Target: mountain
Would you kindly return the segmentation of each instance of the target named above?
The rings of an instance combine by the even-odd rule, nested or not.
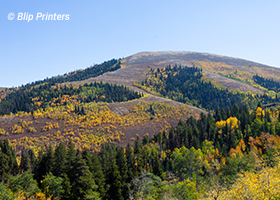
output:
[[[256,74],[261,74],[266,78],[273,78],[278,81],[280,81],[280,69],[273,67],[242,59],[205,53],[187,52],[166,52],[142,52],[126,57],[119,70],[105,74],[93,79],[89,79],[86,81],[102,81],[132,86],[133,82],[143,80],[145,77],[145,73],[150,67],[154,69],[159,68],[163,68],[169,65],[179,65],[191,67],[192,66],[196,66],[203,69],[209,79],[213,80],[227,88],[234,89],[246,92],[248,91],[260,93],[264,92],[257,88],[247,84],[239,80],[235,80],[232,78],[237,78],[245,74],[248,79],[253,77]],[[225,76],[233,74],[231,78],[225,77]],[[206,66],[205,63],[210,64],[213,66]],[[236,71],[240,73],[234,74]],[[218,67],[221,65],[226,65],[224,66]]]
[[[280,146],[280,79],[279,69],[246,60],[204,53],[184,52],[143,52],[120,59],[114,59],[88,68],[30,83],[18,88],[0,89],[0,158],[1,164],[0,187],[4,192],[27,196],[20,187],[36,189],[36,196],[45,194],[52,198],[77,199],[82,197],[100,199],[139,199],[142,194],[144,199],[191,199],[220,198],[220,194],[226,199],[239,199],[244,193],[237,195],[240,190],[249,192],[250,199],[261,199],[269,193],[272,198],[280,196],[278,190],[273,190],[280,184],[278,158]],[[43,193],[38,193],[37,183]],[[33,187],[25,186],[32,182]],[[269,184],[265,184],[268,176]],[[53,194],[48,192],[53,188]]]
[[[133,114],[133,109],[136,109],[140,104],[146,106],[152,105],[156,107],[161,103],[171,106],[167,112],[173,113],[172,109],[182,107],[186,107],[189,111],[180,117],[185,119],[192,115],[197,118],[201,112],[207,114],[206,109],[215,110],[215,106],[221,105],[231,107],[235,102],[240,106],[244,100],[245,96],[242,94],[237,97],[236,92],[228,93],[225,89],[233,89],[233,91],[250,92],[261,95],[265,93],[270,94],[275,96],[275,92],[264,87],[267,86],[255,82],[254,76],[257,74],[261,76],[257,79],[262,81],[272,77],[274,81],[280,81],[280,69],[242,59],[205,53],[187,52],[141,52],[119,60],[113,59],[98,65],[92,66],[84,70],[77,70],[59,77],[48,78],[44,80],[29,84],[23,87],[12,89],[7,95],[2,91],[2,100],[0,107],[3,111],[4,107],[10,112],[25,111],[30,112],[31,110],[44,109],[38,112],[44,113],[47,106],[62,105],[69,103],[76,104],[82,106],[87,102],[94,101],[109,102],[108,107],[110,113],[123,118]],[[200,96],[185,96],[188,94],[182,94],[184,99],[179,100],[176,96],[180,94],[172,91],[167,94],[157,91],[150,85],[148,89],[143,86],[135,84],[148,79],[152,74],[157,75],[154,71],[158,68],[162,70],[158,75],[161,73],[174,73],[173,76],[177,73],[166,70],[167,65],[172,67],[176,65],[191,68],[196,67],[202,69],[202,78],[195,79],[194,81],[211,82],[206,88],[213,94],[208,94],[206,90],[202,93],[211,96],[215,93],[216,97],[210,97],[215,101],[207,106],[206,97]],[[34,118],[34,114],[25,117],[15,116],[0,118],[0,126],[8,135],[3,134],[0,138],[8,138],[12,139],[21,138],[25,136],[33,138],[34,134],[26,128],[18,132],[24,133],[19,135],[11,134],[11,132],[17,132],[18,126],[22,125],[22,121],[33,121],[33,127],[37,132],[36,137],[42,137],[50,134],[53,135],[57,131],[63,132],[65,125],[64,120],[56,120],[49,117],[52,124],[59,124],[57,130],[49,129],[45,131],[41,131],[48,121],[48,114],[41,114],[46,117]],[[163,129],[166,125],[160,121],[145,121],[145,120],[134,125],[118,126],[114,129],[120,131],[126,135],[118,143],[126,144],[139,133],[142,138],[145,133],[152,135]],[[107,94],[105,98],[102,97],[102,91],[109,86],[100,84],[95,91],[93,84],[82,86],[86,83],[96,82],[100,81],[129,87],[121,89],[125,92],[121,98],[115,96],[112,92]],[[277,103],[277,98],[274,100],[266,96],[252,96],[245,97],[249,101],[250,108],[256,106],[258,100],[264,103]],[[126,90],[130,88],[137,93],[145,95],[145,97],[127,102],[119,102],[109,103],[114,100],[125,101],[129,95]],[[179,115],[172,117],[171,115],[164,120],[169,122],[168,128],[177,124],[179,120]],[[96,126],[87,130],[94,131],[101,129],[106,125],[101,125]],[[93,91],[96,95],[94,98],[90,97]],[[67,112],[73,112],[74,106]],[[73,126],[74,130],[78,130],[78,126]],[[235,95],[234,99],[228,95],[226,94]],[[142,127],[153,127],[146,130]],[[227,98],[232,98],[231,102],[228,102]],[[100,108],[104,109],[104,105],[99,105]],[[220,94],[225,97],[219,97]],[[143,107],[141,112],[144,112]],[[219,104],[216,103],[221,100]]]

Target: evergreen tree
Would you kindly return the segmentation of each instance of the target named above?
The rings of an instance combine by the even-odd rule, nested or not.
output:
[[[115,149],[111,148],[109,149],[108,150],[108,160],[109,162],[105,172],[106,184],[107,191],[106,196],[107,199],[119,200],[123,200],[122,191],[123,186],[121,182],[121,178],[118,166],[117,167],[115,153],[113,152],[114,150]]]
[[[45,175],[43,180],[42,181],[42,190],[46,196],[46,198],[52,197],[51,198],[51,200],[52,200],[56,199],[56,197],[60,198],[64,192],[62,182],[63,184],[63,179],[60,177],[58,177],[54,176],[51,172],[46,175]]]
[[[47,175],[46,174],[53,171],[54,161],[54,154],[53,149],[51,145],[49,145],[49,147],[46,152],[46,156],[45,159],[46,157],[45,163],[46,169],[46,173],[43,175]]]
[[[62,186],[63,191],[61,195],[61,200],[68,200],[72,199],[72,195],[71,191],[72,187],[69,179],[66,173],[65,172],[62,176],[63,179]]]
[[[37,192],[38,193],[40,190],[38,187],[37,182],[33,179],[33,175],[29,172],[31,171],[26,171],[21,174],[13,177],[12,176],[9,182],[10,185],[10,189],[15,193],[22,191],[24,192],[24,196],[26,199],[30,199],[33,195],[33,198]]]
[[[66,156],[67,160],[66,159],[67,167],[67,175],[71,183],[73,182],[74,177],[73,166],[74,166],[77,155],[77,151],[75,150],[74,146],[75,145],[71,142],[70,141],[67,147],[67,158]]]
[[[5,200],[14,200],[16,199],[16,195],[14,194],[13,193],[9,188],[7,188],[3,182],[0,182],[0,199]]]
[[[148,135],[144,135],[142,141],[143,146],[149,143],[149,136]]]
[[[1,177],[0,178],[1,180],[2,174],[3,172],[9,174],[15,175],[18,173],[19,167],[16,160],[16,155],[14,150],[13,152],[11,145],[10,147],[9,140],[7,139],[3,139],[5,140],[0,140],[0,155],[2,151],[2,153],[6,156],[2,156],[2,161],[0,161],[1,162],[3,162],[3,170],[0,169],[0,171],[3,171],[0,174]],[[7,167],[7,170],[4,169]]]
[[[34,172],[34,169],[36,165],[36,157],[34,152],[33,149],[30,149],[26,152],[28,152],[29,160],[30,158],[31,171]]]
[[[0,181],[2,182],[7,180],[9,176],[9,165],[6,164],[9,162],[9,157],[5,154],[1,152],[0,153]]]
[[[83,149],[82,152],[82,157],[86,164],[89,168],[90,171],[93,171],[91,170],[92,164],[92,159],[90,154],[88,150],[89,149]]]
[[[142,150],[142,144],[138,135],[136,141],[135,139],[134,150],[134,162],[135,164],[134,171],[136,175],[141,173],[141,172],[143,168],[142,153],[141,154]]]
[[[60,176],[61,178],[63,174],[67,172],[67,151],[65,147],[61,142],[58,147],[55,150],[54,155],[54,159],[53,174],[56,176]]]
[[[171,151],[173,151],[176,145],[175,142],[174,130],[173,126],[172,126],[169,131],[169,147]]]
[[[81,155],[77,155],[74,163],[72,172],[73,172],[72,190],[71,191],[73,200],[95,199],[100,199],[99,194],[100,193],[96,192],[98,186],[95,183],[93,179],[92,173],[90,172],[88,167],[85,162],[82,158]]]
[[[36,162],[38,162],[38,166],[37,167],[35,176],[37,181],[39,184],[40,187],[41,181],[42,179],[43,181],[43,176],[49,173],[50,172],[52,172],[54,163],[54,154],[51,144],[44,155],[43,153],[42,155],[38,157],[40,159]]]
[[[29,156],[27,152],[28,151],[23,149],[21,155],[20,169],[21,173],[25,171],[30,171],[31,169],[31,165]]]
[[[122,195],[124,198],[125,199],[129,199],[129,188],[128,177],[127,173],[128,171],[126,161],[127,163],[126,158],[124,153],[124,149],[122,147],[118,147],[117,150],[116,159],[116,163],[119,169],[120,174],[121,178],[121,183],[123,187],[122,190]]]
[[[128,171],[127,172],[127,182],[129,182],[133,179],[134,175],[133,170],[134,169],[133,152],[131,147],[129,143],[128,144],[126,148],[126,153],[127,167]]]
[[[216,120],[217,121],[221,121],[221,117],[222,119],[219,108],[217,106],[216,109],[215,116],[214,116]]]
[[[163,171],[162,169],[160,160],[157,154],[154,154],[153,157],[153,167],[152,165],[153,169],[153,174],[157,176],[162,177]]]
[[[100,197],[104,198],[106,193],[105,186],[105,178],[102,170],[102,166],[99,160],[97,155],[96,154],[92,154],[92,166],[89,167],[90,171],[92,172],[93,176],[95,182],[98,187],[97,190],[100,194]]]

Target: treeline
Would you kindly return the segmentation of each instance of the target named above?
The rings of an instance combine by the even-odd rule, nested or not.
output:
[[[251,136],[252,138],[259,137],[263,133],[268,133],[272,135],[280,135],[280,112],[276,110],[276,111],[263,110],[259,107],[251,113],[246,106],[240,107],[235,103],[231,109],[217,109],[213,116],[209,113],[206,117],[202,112],[198,121],[191,116],[185,123],[180,120],[178,126],[175,128],[171,128],[168,134],[164,132],[155,135],[155,141],[159,143],[164,150],[169,149],[172,151],[176,148],[179,148],[183,146],[189,148],[193,147],[197,149],[202,147],[202,144],[205,140],[212,141],[215,148],[217,148],[222,155],[226,156],[230,149],[237,146],[241,139],[248,145],[249,139]],[[277,116],[275,119],[270,115]]]
[[[219,89],[212,83],[203,79],[202,70],[198,68],[194,67],[185,67],[177,66],[171,67],[170,65],[164,69],[150,70],[149,78],[141,82],[140,86],[144,89],[158,93],[163,96],[178,101],[185,103],[208,110],[215,110],[216,107],[222,108],[231,107],[236,103],[240,106],[246,101],[251,107],[255,107],[258,101],[259,101],[265,104],[268,103],[278,102],[280,99],[274,99],[266,95],[256,95],[254,96],[249,94],[247,95],[243,93],[239,92],[232,93],[227,89]]]
[[[268,89],[269,90],[275,91],[276,93],[280,92],[280,83],[278,82],[276,82],[272,79],[262,78],[264,77],[258,76],[258,74],[254,76],[253,77],[254,82],[255,82],[263,87]]]
[[[158,133],[151,138],[146,134],[141,141],[138,136],[133,147],[129,144],[124,148],[110,144],[102,145],[100,152],[91,154],[86,148],[81,152],[74,149],[74,145],[70,142],[66,148],[62,143],[54,150],[50,145],[46,152],[40,151],[36,157],[31,149],[22,150],[20,165],[18,166],[16,160],[16,156],[6,139],[0,142],[0,171],[0,180],[6,184],[3,189],[7,193],[22,195],[27,198],[42,192],[48,197],[60,199],[145,199],[151,198],[156,199],[197,199],[200,191],[205,191],[214,181],[222,187],[234,182],[240,171],[260,170],[261,166],[257,164],[261,158],[265,166],[274,166],[279,148],[280,142],[280,118],[279,111],[263,111],[260,106],[251,114],[246,107],[241,108],[235,104],[230,110],[217,110],[214,116],[201,114],[201,118],[197,120],[191,117],[186,122],[180,121],[178,125],[167,132]],[[26,179],[22,187],[20,180]],[[30,183],[34,186],[25,185]]]
[[[111,59],[113,60],[106,61],[103,63],[89,67],[83,70],[77,70],[61,76],[57,76],[49,78],[48,78],[30,83],[23,86],[20,88],[27,88],[27,89],[36,85],[39,85],[44,83],[48,83],[52,85],[55,85],[56,83],[60,83],[78,81],[84,80],[86,79],[96,77],[103,74],[107,72],[114,71],[121,68],[121,64],[120,59]]]
[[[108,83],[96,82],[77,86],[67,85],[57,85],[53,86],[50,82],[39,86],[33,87],[30,89],[19,89],[13,92],[4,98],[0,103],[0,115],[12,113],[16,113],[20,111],[28,112],[32,112],[40,108],[44,109],[49,106],[56,106],[65,105],[69,103],[79,103],[81,102],[86,103],[94,101],[97,102],[120,102],[140,98],[142,95],[136,92],[132,91],[128,88],[124,86],[113,85]]]
[[[5,101],[4,103],[5,105],[9,104],[8,101],[12,100],[14,104],[18,102],[14,101],[15,97],[20,96],[17,98],[25,100],[28,99],[28,93],[30,90],[34,90],[35,87],[47,85],[47,87],[53,86],[59,83],[78,81],[84,80],[90,78],[96,77],[103,74],[107,72],[114,71],[121,68],[121,63],[120,59],[112,59],[101,64],[95,65],[87,68],[83,70],[79,70],[71,72],[62,76],[57,76],[49,78],[48,78],[23,85],[22,86],[17,88],[13,88],[6,92],[5,93],[3,100],[0,100],[1,103],[1,101]],[[23,105],[16,105],[17,108],[7,107],[1,108],[0,111],[0,115],[7,114],[11,113],[9,112],[15,113],[19,111],[25,111],[30,109],[30,104],[31,100],[30,98],[27,102],[23,100]]]

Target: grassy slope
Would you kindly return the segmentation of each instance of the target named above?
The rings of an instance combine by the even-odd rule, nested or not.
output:
[[[206,66],[204,70],[208,74],[208,78],[213,80],[222,85],[231,89],[235,89],[243,91],[250,91],[262,93],[262,91],[245,83],[224,77],[212,72],[218,72],[222,73],[223,71],[214,68],[216,63],[223,63],[230,66],[234,66],[232,72],[237,69],[241,72],[244,66],[250,66],[260,74],[266,74],[270,77],[270,73],[274,73],[278,77],[280,77],[280,71],[279,69],[240,59],[233,58],[208,54],[188,52],[143,52],[127,57],[122,64],[122,68],[116,71],[110,72],[100,76],[82,81],[83,82],[101,81],[123,85],[131,87],[134,90],[147,94],[147,92],[133,86],[133,82],[145,79],[146,72],[152,68],[164,68],[169,64],[173,65],[176,64],[184,66],[193,66],[194,61],[205,62],[211,61],[213,67]],[[129,126],[116,128],[118,131],[122,131],[124,134],[120,140],[115,142],[121,145],[125,145],[128,142],[132,142],[138,133],[141,137],[146,133],[152,134],[156,133],[166,126],[175,125],[178,123],[179,118],[174,116],[175,117],[169,117],[164,120],[150,120]],[[149,97],[129,102],[121,103],[115,103],[108,105],[108,108],[117,115],[124,117],[132,113],[133,112],[132,107],[136,105],[138,102],[151,103],[159,102],[168,104],[177,107],[181,106],[182,104],[178,102],[166,99],[153,95],[149,95]],[[44,132],[39,131],[35,134],[28,133],[26,129],[23,134],[6,136],[0,136],[0,138],[18,139],[24,136],[29,137],[46,137],[49,133],[51,138],[58,130],[51,130]],[[59,123],[60,127],[59,129],[62,133],[64,126],[62,121],[51,119],[51,120],[46,117],[35,121],[32,116],[25,116],[23,119],[34,121],[33,126],[39,130],[44,126],[49,119],[53,123]],[[16,124],[21,125],[20,121],[21,117],[12,117],[0,118],[0,128],[3,128],[9,132],[12,126]],[[185,119],[190,115],[194,115],[197,117],[202,110],[191,106],[186,106],[190,112],[181,117]],[[78,128],[78,126],[72,126],[74,133]],[[203,68],[206,65],[202,65]]]

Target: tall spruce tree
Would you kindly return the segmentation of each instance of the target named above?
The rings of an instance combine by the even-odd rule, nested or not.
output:
[[[60,143],[58,147],[55,149],[54,156],[54,160],[53,173],[55,176],[59,176],[62,177],[65,172],[66,174],[67,170],[67,151],[64,145],[65,144]]]
[[[122,195],[124,198],[125,199],[129,199],[129,186],[128,177],[127,172],[128,174],[127,163],[126,165],[127,161],[124,153],[124,149],[122,147],[118,147],[117,150],[116,159],[116,163],[119,169],[120,174],[121,178],[121,183],[123,187],[122,188]]]
[[[126,148],[126,152],[127,168],[127,182],[129,182],[133,179],[134,175],[133,171],[134,167],[133,153],[131,145],[130,146],[129,142]]]
[[[73,200],[96,199],[100,199],[99,193],[97,191],[98,186],[94,183],[93,176],[89,169],[84,160],[83,160],[81,155],[77,155],[75,161],[74,160],[73,171],[72,169],[73,174],[72,179],[73,177],[72,185],[72,189],[71,191]]]
[[[74,147],[74,144],[71,142],[70,141],[67,147],[67,161],[66,159],[67,167],[67,175],[71,183],[72,181],[73,183],[74,176],[73,167],[77,156],[77,152]]]
[[[135,139],[134,150],[134,164],[135,162],[134,172],[136,175],[140,175],[140,174],[143,169],[142,152],[141,154],[142,150],[142,144],[138,135],[136,141]]]
[[[29,156],[27,150],[23,149],[21,155],[20,168],[21,173],[25,172],[23,171],[27,171],[31,170],[31,164]]]
[[[114,154],[113,149],[110,149],[109,152],[109,160],[110,160],[108,168],[107,168],[105,173],[106,183],[106,187],[108,188],[107,193],[106,195],[107,199],[118,200],[122,200],[124,199],[122,195],[122,189],[123,187],[121,182],[121,178],[118,166],[117,167],[115,153]]]
[[[93,153],[92,156],[92,166],[89,168],[93,175],[94,180],[97,186],[98,186],[97,190],[100,194],[100,197],[103,198],[104,198],[106,194],[105,185],[105,179],[104,174],[102,170],[102,166],[99,160],[97,155]]]

